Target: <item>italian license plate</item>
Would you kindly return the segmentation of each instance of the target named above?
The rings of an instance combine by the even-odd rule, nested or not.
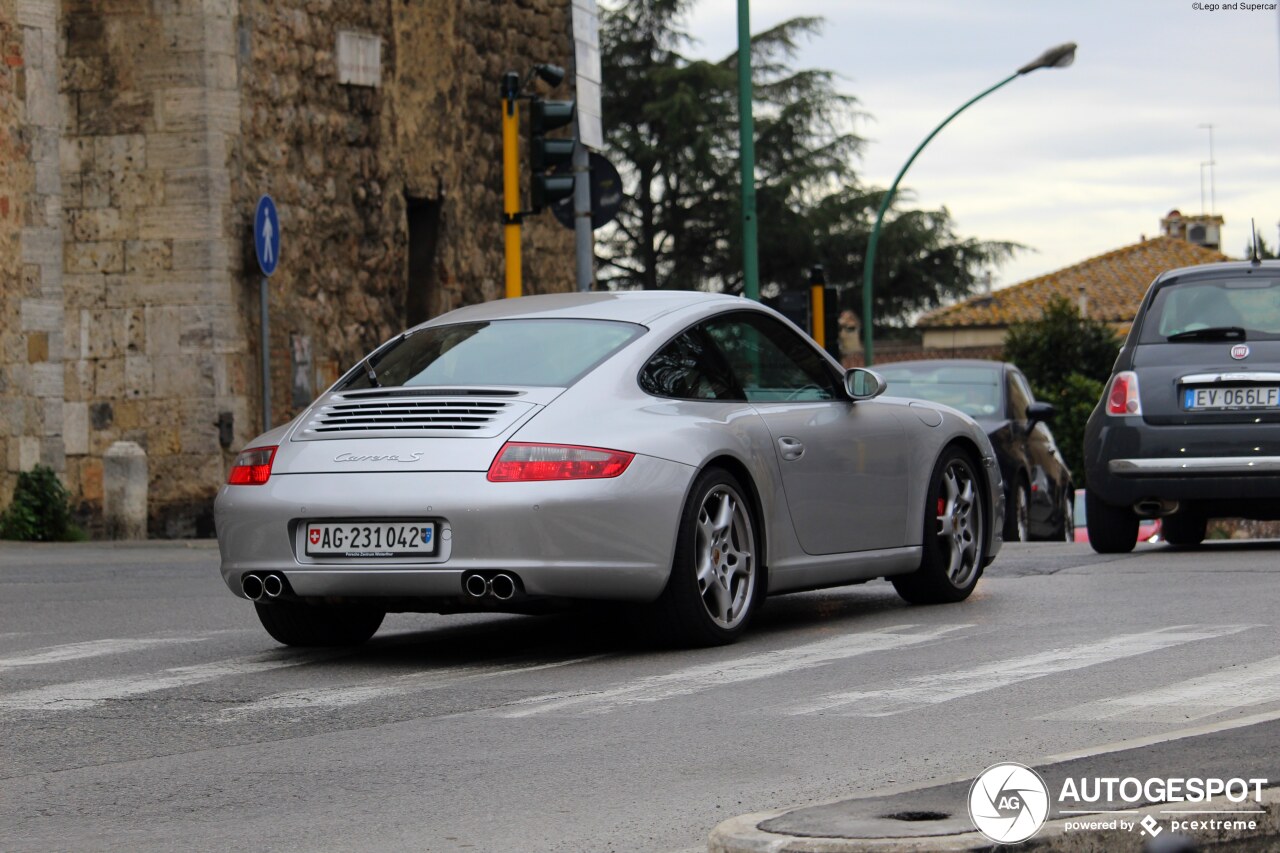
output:
[[[1250,386],[1246,387],[1224,387],[1184,388],[1183,408],[1187,410],[1216,410],[1266,408],[1276,408],[1280,403],[1280,386]]]
[[[433,555],[436,550],[436,526],[434,522],[420,521],[361,521],[340,523],[307,523],[305,533],[305,553],[310,556],[339,556],[365,558],[393,557],[411,555]]]

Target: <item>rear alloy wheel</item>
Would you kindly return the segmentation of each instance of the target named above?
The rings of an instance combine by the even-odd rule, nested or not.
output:
[[[1107,504],[1090,491],[1086,493],[1086,517],[1090,544],[1097,553],[1126,553],[1132,551],[1136,543],[1139,521],[1137,515],[1128,507],[1119,507]]]
[[[681,517],[670,579],[656,605],[671,636],[682,644],[705,646],[732,643],[743,633],[758,603],[762,586],[759,552],[760,543],[752,508],[739,481],[727,471],[713,468],[703,472],[695,482]]]
[[[1193,511],[1185,510],[1163,518],[1161,524],[1161,534],[1168,543],[1175,546],[1190,547],[1199,545],[1205,538],[1207,527],[1207,517]]]
[[[921,567],[915,573],[891,577],[896,590],[906,601],[917,604],[958,602],[969,596],[982,573],[986,544],[987,505],[976,469],[968,454],[957,448],[950,448],[938,461],[932,476],[925,516]]]
[[[295,602],[255,602],[255,608],[260,621],[269,634],[280,643],[292,646],[356,646],[364,643],[377,631],[386,614],[380,610],[355,606],[313,605]]]
[[[1029,540],[1029,500],[1027,486],[1020,478],[1011,495],[1006,511],[1004,538],[1005,542],[1014,541],[1023,542]]]

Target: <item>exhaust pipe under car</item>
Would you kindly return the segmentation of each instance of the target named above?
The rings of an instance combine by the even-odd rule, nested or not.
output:
[[[257,575],[251,574],[246,574],[242,579],[242,590],[246,597],[253,601],[257,601],[261,600],[264,594],[264,585],[261,579]]]
[[[493,577],[489,584],[490,591],[494,598],[503,601],[510,600],[516,594],[516,583],[512,576],[504,573],[499,573]]]
[[[488,594],[489,590],[489,582],[482,576],[478,574],[470,574],[464,581],[464,589],[468,595],[474,598],[482,598]]]
[[[509,601],[515,597],[519,591],[519,583],[516,577],[506,572],[500,572],[488,577],[478,572],[466,575],[463,579],[463,589],[467,596],[473,599],[491,598],[503,602]]]
[[[266,597],[274,599],[279,597],[284,592],[284,582],[280,575],[272,573],[265,576],[261,582],[262,590]]]
[[[1157,518],[1167,516],[1179,510],[1179,502],[1162,500],[1155,498],[1149,498],[1134,502],[1133,511],[1142,518]]]

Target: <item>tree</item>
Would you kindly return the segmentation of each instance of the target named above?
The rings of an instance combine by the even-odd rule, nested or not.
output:
[[[601,281],[612,288],[742,290],[736,54],[714,62],[684,55],[693,42],[680,25],[693,0],[633,0],[604,11],[601,32],[604,122],[610,157],[623,176],[627,196],[615,224],[601,234]],[[843,289],[845,305],[860,311],[860,280],[870,228],[883,191],[861,186],[851,164],[864,143],[851,129],[860,115],[855,98],[837,91],[835,77],[830,71],[792,67],[799,40],[820,33],[820,18],[795,18],[752,37],[752,50],[761,292],[804,287],[806,270],[819,263],[825,266],[828,283]],[[958,239],[946,208],[936,211],[893,211],[883,227],[877,269],[876,322],[905,322],[911,314],[972,292],[983,267],[1002,261],[1015,248],[1012,244]]]
[[[1030,382],[1037,398],[1054,404],[1057,410],[1052,426],[1055,438],[1065,460],[1076,476],[1076,487],[1084,487],[1083,440],[1085,424],[1102,394],[1121,344],[1119,337],[1106,323],[1082,317],[1077,307],[1065,297],[1056,297],[1048,303],[1040,320],[1014,325],[1009,329],[1004,342],[1004,358],[1020,367]]]

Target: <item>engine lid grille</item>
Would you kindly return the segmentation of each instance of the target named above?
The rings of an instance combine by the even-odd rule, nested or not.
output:
[[[363,437],[442,436],[488,438],[499,435],[532,409],[534,404],[512,398],[520,395],[498,392],[487,398],[466,390],[443,394],[437,392],[413,394],[368,392],[335,394],[313,406],[302,426],[294,436],[298,440]]]

